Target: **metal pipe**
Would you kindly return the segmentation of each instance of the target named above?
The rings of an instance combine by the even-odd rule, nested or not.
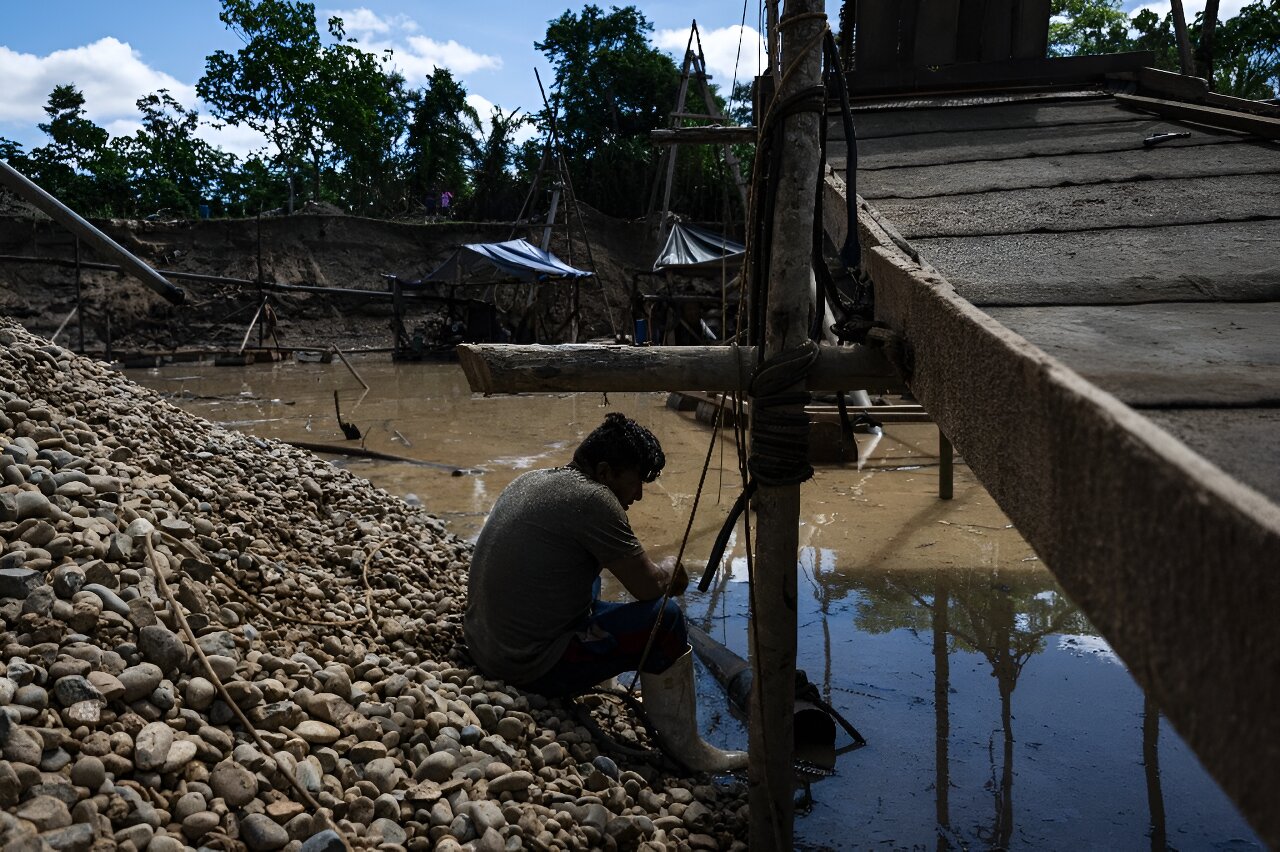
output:
[[[4,161],[0,159],[0,180],[8,189],[35,206],[65,227],[78,237],[86,241],[101,254],[115,258],[129,272],[173,304],[182,304],[185,299],[185,292],[168,281],[147,264],[128,251],[104,233]]]

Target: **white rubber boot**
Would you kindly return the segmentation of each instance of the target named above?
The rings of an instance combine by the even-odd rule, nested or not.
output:
[[[642,695],[646,713],[656,729],[656,736],[667,751],[691,769],[708,772],[726,772],[746,769],[748,753],[740,751],[726,751],[715,748],[701,739],[698,732],[693,662],[693,653],[690,649],[665,671],[657,674],[641,672]]]

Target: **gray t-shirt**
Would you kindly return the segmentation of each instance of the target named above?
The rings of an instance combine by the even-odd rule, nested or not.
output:
[[[644,552],[629,524],[624,509],[612,491],[571,467],[527,472],[513,481],[498,498],[477,540],[472,559],[464,631],[471,656],[487,675],[516,683],[528,683],[549,671],[565,650],[579,621],[589,613],[592,601],[591,586],[604,564]]]

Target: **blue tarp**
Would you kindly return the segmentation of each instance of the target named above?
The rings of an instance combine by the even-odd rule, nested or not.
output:
[[[595,274],[568,265],[554,255],[522,239],[497,243],[464,244],[447,260],[427,276],[426,280],[445,283],[466,281],[478,277],[486,281],[510,277],[531,281],[568,278],[583,278]]]
[[[733,269],[740,265],[745,254],[745,246],[712,231],[692,225],[676,222],[673,226],[654,266],[654,271],[670,270],[675,271],[697,271],[719,270],[723,264]]]

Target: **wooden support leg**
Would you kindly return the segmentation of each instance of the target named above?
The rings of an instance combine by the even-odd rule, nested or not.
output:
[[[940,461],[939,478],[939,498],[943,500],[949,500],[953,498],[953,483],[954,479],[953,472],[953,446],[945,434],[939,428],[939,457]]]

